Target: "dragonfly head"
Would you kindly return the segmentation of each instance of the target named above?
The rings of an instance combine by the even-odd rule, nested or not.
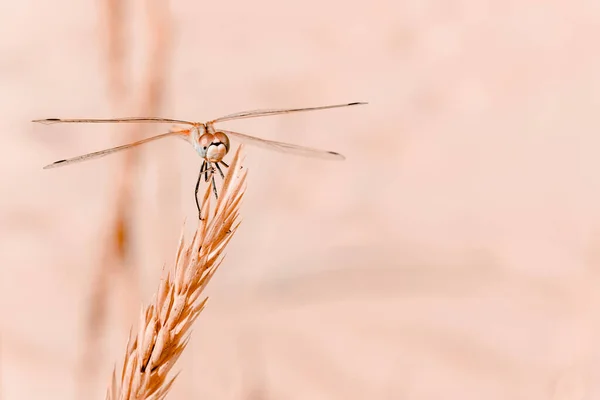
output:
[[[220,162],[228,152],[230,148],[229,138],[223,132],[215,132],[214,134],[208,133],[203,134],[199,139],[199,149],[200,156],[211,162]]]

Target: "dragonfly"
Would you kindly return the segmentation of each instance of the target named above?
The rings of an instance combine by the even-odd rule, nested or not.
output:
[[[337,152],[313,148],[282,142],[264,139],[237,132],[215,128],[215,124],[227,121],[259,117],[355,106],[369,104],[365,102],[353,102],[349,103],[312,107],[280,109],[260,109],[239,112],[227,115],[205,122],[198,122],[156,117],[129,117],[106,119],[70,119],[52,118],[35,120],[31,122],[47,124],[71,123],[75,124],[94,123],[134,123],[173,124],[186,125],[186,128],[173,128],[168,132],[123,145],[102,150],[66,159],[59,160],[45,166],[44,170],[100,158],[117,152],[139,146],[146,143],[169,137],[178,137],[185,140],[191,144],[197,153],[203,160],[195,187],[195,198],[200,220],[202,218],[198,192],[203,176],[206,183],[210,181],[214,195],[218,200],[218,192],[215,181],[216,171],[224,179],[223,167],[228,168],[228,164],[223,160],[230,150],[230,137],[242,143],[284,153],[329,160],[345,160],[344,156]]]

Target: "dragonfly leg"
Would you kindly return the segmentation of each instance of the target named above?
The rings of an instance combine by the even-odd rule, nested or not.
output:
[[[204,170],[205,178],[205,182],[208,182],[209,179],[211,179],[211,182],[215,196],[218,200],[218,196],[214,176],[215,172],[215,168],[212,163],[207,161],[206,164],[206,169]]]
[[[205,182],[208,182],[209,178],[209,175],[210,163],[209,163],[205,161],[206,165],[206,167],[204,171],[205,175]]]
[[[220,174],[223,180],[225,177],[225,176],[220,166],[219,167],[219,163],[215,163],[215,165]]]
[[[202,220],[201,209],[199,202],[198,195],[199,186],[202,178],[203,173],[205,172],[205,168],[207,168],[206,162],[205,160],[202,164],[197,181],[195,188],[195,199],[198,211],[199,219]]]
[[[215,195],[215,197],[218,201],[218,195],[215,181],[214,174],[214,173],[210,175],[212,175],[212,179],[211,179],[212,181],[213,191]]]
[[[223,161],[219,162],[225,166],[225,167],[229,168],[229,165]]]

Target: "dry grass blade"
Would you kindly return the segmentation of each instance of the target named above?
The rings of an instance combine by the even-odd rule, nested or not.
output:
[[[192,325],[206,304],[206,298],[201,299],[203,290],[222,261],[224,249],[239,225],[239,207],[245,188],[246,171],[242,166],[242,145],[235,154],[222,188],[220,197],[214,211],[210,213],[211,186],[207,187],[204,197],[202,215],[206,217],[201,221],[191,242],[187,244],[182,235],[176,254],[174,265],[160,283],[153,302],[149,306],[142,309],[138,331],[131,332],[122,368],[121,375],[115,370],[105,398],[112,400],[164,399],[176,376],[168,377],[171,369],[185,348],[188,341]]]

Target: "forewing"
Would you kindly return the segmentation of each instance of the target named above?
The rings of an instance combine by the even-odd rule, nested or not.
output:
[[[161,118],[132,117],[131,117],[125,117],[127,118],[104,119],[64,119],[54,118],[34,120],[32,122],[47,124],[70,123],[174,123],[181,124],[194,125],[194,123],[189,121],[171,119]]]
[[[351,103],[315,107],[286,109],[263,109],[244,111],[224,116],[211,121],[212,123],[221,122],[239,119],[258,117],[292,113],[299,112],[322,110],[368,104],[365,102],[353,102]]]

